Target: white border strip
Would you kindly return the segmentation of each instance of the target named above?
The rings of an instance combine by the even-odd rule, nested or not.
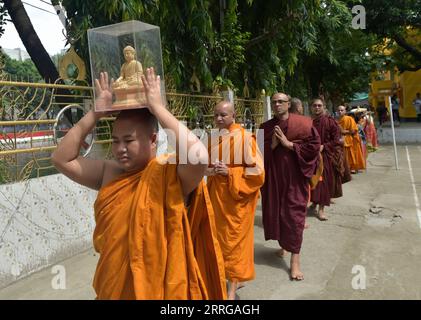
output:
[[[416,208],[417,215],[420,228],[421,228],[421,211],[420,204],[416,189],[414,177],[411,162],[408,148],[409,147],[405,146],[407,155],[408,165],[411,182],[413,191],[414,199],[415,204]]]

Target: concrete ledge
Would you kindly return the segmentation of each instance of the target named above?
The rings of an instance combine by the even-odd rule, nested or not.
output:
[[[395,135],[397,143],[421,143],[421,123],[401,123],[397,128],[395,125]],[[392,129],[389,124],[389,126],[383,126],[377,128],[378,140],[380,144],[385,143],[393,143]]]

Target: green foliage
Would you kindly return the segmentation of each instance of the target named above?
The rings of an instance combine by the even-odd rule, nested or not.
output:
[[[34,82],[38,82],[42,80],[42,79],[33,62],[29,59],[22,61],[15,60],[5,55],[4,58],[4,67],[3,71],[13,80],[20,81]]]
[[[0,37],[2,36],[5,30],[4,27],[5,24],[9,21],[7,12],[4,6],[4,3],[2,2],[0,2]]]
[[[201,83],[202,91],[208,93],[216,87],[230,87],[241,92],[246,78],[252,95],[258,96],[263,88],[269,94],[278,91],[286,91],[292,95],[307,99],[320,94],[335,101],[347,100],[357,91],[367,91],[370,71],[374,68],[383,68],[391,64],[416,66],[417,60],[404,49],[396,49],[392,58],[385,57],[375,50],[376,44],[383,43],[386,36],[391,39],[397,35],[405,35],[408,26],[419,26],[419,0],[398,1],[363,0],[282,0],[248,1],[226,0],[224,9],[218,0],[149,0],[144,1],[126,0],[119,1],[109,0],[55,0],[65,7],[70,24],[68,30],[71,42],[75,44],[76,50],[89,66],[89,58],[86,33],[87,29],[134,19],[160,26],[166,82],[177,90],[188,91],[191,77],[195,72]],[[351,7],[362,3],[367,9],[367,31],[353,30],[351,26],[352,17]],[[140,57],[142,61],[153,59],[145,53]],[[103,64],[111,63],[104,58]],[[415,47],[420,44],[411,44]]]
[[[389,67],[397,66],[401,71],[408,70],[416,70],[421,68],[421,0],[407,0],[403,1],[387,0],[364,0],[360,2],[366,8],[367,22],[367,27],[366,32],[377,37],[377,43],[384,44],[392,53],[392,60],[388,62]]]

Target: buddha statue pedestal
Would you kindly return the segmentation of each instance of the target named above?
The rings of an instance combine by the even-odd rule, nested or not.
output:
[[[114,88],[113,90],[116,99],[112,105],[112,109],[131,109],[136,107],[140,108],[145,107],[147,102],[144,90],[144,88],[139,86],[130,86],[132,87]]]

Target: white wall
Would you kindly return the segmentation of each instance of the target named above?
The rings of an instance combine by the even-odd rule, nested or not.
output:
[[[91,247],[94,224],[93,205],[97,192],[78,185],[61,174],[49,176],[12,184],[0,185],[0,288],[4,287],[13,282],[36,271],[79,253]]]

